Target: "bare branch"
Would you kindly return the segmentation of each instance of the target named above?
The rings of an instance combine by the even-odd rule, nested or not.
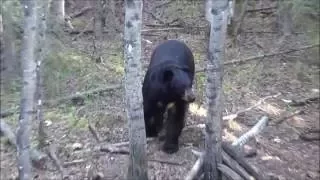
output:
[[[96,130],[92,124],[91,125],[89,118],[88,120],[88,126],[89,130],[97,142],[100,142],[100,139],[97,132],[96,131]]]
[[[78,164],[80,164],[86,162],[86,160],[84,159],[79,159],[72,161],[68,162],[64,162],[63,165],[64,168]]]
[[[312,129],[314,130],[310,130],[305,132],[300,133],[299,136],[302,140],[309,141],[311,141],[320,140],[320,129]]]
[[[83,14],[93,9],[93,7],[85,7],[80,10],[72,14],[70,14],[70,18],[75,18],[82,15]]]
[[[248,9],[247,12],[252,13],[260,11],[265,11],[274,10],[278,7],[274,6],[271,6],[273,7],[267,7],[252,9]]]
[[[78,98],[84,98],[89,95],[97,94],[105,92],[112,90],[118,89],[122,87],[119,83],[118,85],[111,85],[104,87],[91,90],[79,93],[74,94],[70,96],[63,97],[55,100],[51,100],[43,103],[46,104],[44,105],[53,106],[59,104],[63,102],[69,101]]]
[[[295,49],[286,50],[286,51],[277,52],[273,52],[261,55],[256,56],[252,56],[244,59],[236,59],[224,62],[224,65],[239,64],[254,60],[257,60],[278,55],[286,54],[290,53],[304,50],[314,48],[319,46],[320,44],[312,44],[314,45],[309,45],[300,47]],[[196,72],[203,72],[206,70],[203,68],[201,69],[196,70]]]
[[[162,163],[172,165],[181,166],[185,163],[171,161],[159,159],[148,159],[148,161]]]
[[[267,126],[269,119],[267,116],[263,116],[251,129],[241,136],[236,140],[232,143],[232,147],[233,146],[236,148],[240,148],[245,144],[252,138],[254,137],[258,134]]]
[[[288,104],[288,105],[293,106],[303,106],[311,103],[318,102],[320,101],[320,96],[316,96],[314,97],[310,97],[300,100],[291,100]]]
[[[296,111],[288,116],[282,118],[278,120],[275,120],[273,124],[271,125],[278,125],[282,123],[286,120],[291,118],[297,115],[303,114],[305,112],[303,111],[300,110]]]
[[[242,177],[230,168],[227,166],[222,164],[218,164],[218,169],[227,177],[232,180],[245,180]]]

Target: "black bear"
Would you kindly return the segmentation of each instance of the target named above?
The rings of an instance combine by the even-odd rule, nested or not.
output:
[[[163,151],[170,154],[178,151],[178,139],[184,126],[184,120],[188,105],[195,100],[195,96],[192,91],[192,87],[195,71],[194,58],[192,53],[185,43],[177,40],[167,40],[156,47],[153,51],[148,69],[144,78],[142,90],[143,96],[144,115],[147,137],[156,137],[162,128],[163,126],[163,116],[166,110],[168,109],[167,113],[168,117],[165,124],[165,141],[163,147]]]

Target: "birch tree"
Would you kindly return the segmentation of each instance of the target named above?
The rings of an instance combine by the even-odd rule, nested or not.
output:
[[[224,53],[224,48],[227,24],[228,14],[228,0],[207,0],[206,7],[206,17],[210,24],[210,35],[208,49],[208,59],[206,67],[206,104],[208,109],[206,122],[205,135],[205,146],[204,169],[204,178],[207,180],[216,180],[221,179],[221,174],[218,170],[218,166],[217,165],[222,163],[221,149],[222,135],[221,129],[222,127],[222,99],[223,95],[222,90],[222,77],[223,69],[222,65]]]
[[[22,0],[22,4],[24,13],[23,28],[24,32],[22,40],[21,55],[21,59],[23,74],[23,85],[21,95],[20,110],[19,123],[18,121],[19,126],[17,130],[17,150],[18,154],[17,156],[18,164],[19,180],[28,180],[32,178],[31,171],[31,164],[29,150],[30,146],[31,121],[34,104],[34,97],[36,86],[36,66],[34,54],[35,48],[36,36],[36,0]]]
[[[127,179],[132,180],[144,180],[148,179],[147,172],[146,145],[146,137],[144,119],[143,110],[142,95],[141,74],[142,70],[140,61],[141,57],[141,33],[142,13],[142,9],[143,5],[142,0],[125,0],[125,18],[124,41],[124,48],[125,78],[125,82],[126,108],[129,130],[129,139],[130,141],[129,146],[130,150],[129,165],[128,170]]]

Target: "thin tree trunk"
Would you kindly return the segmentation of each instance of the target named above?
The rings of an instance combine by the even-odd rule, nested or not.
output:
[[[18,162],[19,180],[28,180],[32,178],[30,155],[29,153],[30,145],[30,141],[31,125],[32,115],[34,104],[34,98],[36,82],[36,66],[34,54],[36,38],[35,39],[36,31],[36,0],[23,0],[22,2],[24,13],[24,23],[23,27],[24,33],[22,41],[21,59],[23,72],[23,85],[21,95],[19,126],[17,132],[17,142]]]
[[[126,98],[127,116],[129,128],[129,139],[130,141],[129,146],[130,150],[129,165],[128,170],[127,179],[132,180],[148,180],[147,171],[146,144],[146,136],[143,111],[142,95],[141,74],[142,70],[140,61],[141,57],[141,35],[142,13],[142,6],[143,8],[142,0],[126,0],[125,5],[125,19],[124,42],[124,47],[125,73],[125,88]]]
[[[221,147],[222,135],[221,131],[222,127],[222,110],[223,106],[222,99],[223,95],[222,90],[222,81],[223,67],[222,67],[224,55],[225,40],[227,24],[228,14],[228,0],[208,0],[207,7],[205,7],[211,9],[206,11],[211,13],[207,15],[207,18],[210,23],[210,34],[208,50],[208,59],[206,69],[207,82],[206,83],[206,105],[208,110],[207,115],[206,125],[205,146],[204,169],[204,175],[205,179],[210,180],[218,180],[222,178],[222,174],[218,171],[218,167],[217,165],[222,163]]]
[[[38,0],[39,8],[37,19],[38,26],[37,31],[38,38],[37,51],[37,76],[36,95],[36,99],[37,103],[36,110],[37,113],[36,118],[39,123],[38,132],[39,147],[43,147],[45,144],[45,142],[47,135],[44,128],[43,105],[44,98],[43,79],[43,63],[48,51],[47,46],[48,48],[46,41],[46,21],[48,13],[49,1],[47,0]]]
[[[3,55],[1,61],[1,76],[2,84],[7,86],[12,79],[12,77],[17,73],[18,73],[16,70],[18,66],[18,63],[16,53],[16,47],[15,42],[16,38],[14,33],[13,24],[12,14],[8,10],[3,12],[3,41],[1,40],[2,45],[1,49],[3,53]]]
[[[51,6],[52,14],[60,23],[64,22],[65,12],[65,0],[52,0],[51,2]]]
[[[292,34],[293,30],[293,25],[292,12],[292,2],[283,0],[279,0],[278,3],[278,25],[279,29],[284,36],[286,36]]]
[[[62,28],[63,28],[65,22],[64,17],[65,19],[65,0],[51,0],[50,7],[49,22],[48,26],[51,32],[54,32],[59,38],[63,38],[62,34],[63,34]]]

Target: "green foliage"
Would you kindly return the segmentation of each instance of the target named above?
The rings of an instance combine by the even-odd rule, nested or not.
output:
[[[17,34],[21,31],[22,19],[23,15],[23,11],[19,0],[2,0],[1,2],[0,11],[2,12],[0,12],[3,16],[3,19],[4,23],[9,23],[13,25],[13,28],[16,34]]]
[[[64,51],[52,51],[47,57],[45,61],[44,70],[45,75],[44,79],[46,96],[49,100],[50,99],[57,97],[67,96],[74,93],[79,92],[85,91],[100,87],[106,85],[116,77],[120,79],[124,73],[123,61],[121,57],[121,53],[114,53],[106,58],[103,57],[105,63],[97,63],[88,55],[82,52],[74,50],[75,49],[65,48]]]
[[[320,13],[319,15],[320,9],[320,4],[319,0],[295,0],[291,1],[284,1],[284,3],[292,3],[292,14],[294,22],[298,29],[300,29],[303,31],[307,32],[308,36],[309,34],[310,40],[314,43],[318,43],[319,41],[319,25]]]

